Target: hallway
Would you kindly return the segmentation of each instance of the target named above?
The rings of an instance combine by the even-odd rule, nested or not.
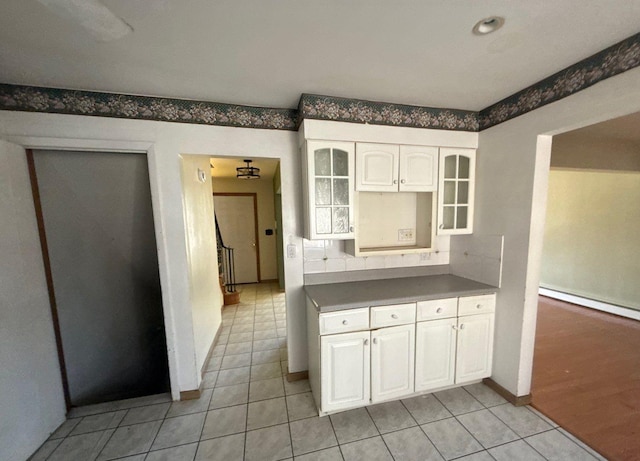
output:
[[[89,460],[154,461],[261,461],[290,459],[366,461],[389,460],[542,461],[546,460],[579,461],[602,459],[529,407],[514,407],[481,383],[412,398],[380,404],[319,418],[306,380],[289,383],[286,379],[286,319],[284,295],[278,291],[277,283],[242,286],[241,304],[223,309],[223,328],[204,377],[204,392],[199,400],[171,402],[168,394],[75,409],[69,414],[69,418],[33,457],[31,461],[85,461]]]
[[[640,322],[540,296],[539,304],[532,386],[533,406],[559,423],[570,432],[613,461],[625,461],[640,460]]]

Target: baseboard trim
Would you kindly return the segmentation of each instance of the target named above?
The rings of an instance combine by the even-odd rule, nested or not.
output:
[[[298,372],[291,373],[287,373],[286,378],[288,382],[293,382],[302,380],[307,379],[309,375],[307,370]]]
[[[483,379],[483,383],[500,395],[502,397],[515,406],[523,406],[527,405],[531,403],[531,393],[523,396],[516,396],[490,378]]]
[[[214,348],[219,338],[220,334],[222,330],[222,321],[217,330],[206,357],[204,362],[201,368],[201,380],[200,387],[197,389],[185,391],[180,391],[180,400],[192,400],[199,399],[202,393],[204,381],[203,380],[204,374],[206,371],[206,366],[210,359]]]
[[[585,307],[609,313],[634,320],[640,320],[640,311],[599,301],[546,288],[539,287],[539,293],[540,295],[574,304]]]
[[[180,393],[180,399],[181,401],[188,400],[192,400],[199,399],[201,395],[201,389],[194,389],[196,390],[182,391]]]
[[[206,373],[206,366],[210,359],[216,344],[218,340],[222,330],[222,320],[220,324],[221,325],[219,325],[213,340],[211,344],[204,362],[201,368],[201,380],[204,376],[205,371]]]

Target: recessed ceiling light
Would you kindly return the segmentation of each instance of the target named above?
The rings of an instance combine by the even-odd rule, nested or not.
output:
[[[472,30],[473,34],[478,35],[485,35],[493,32],[499,29],[504,25],[505,19],[499,16],[492,16],[483,19],[476,23]]]

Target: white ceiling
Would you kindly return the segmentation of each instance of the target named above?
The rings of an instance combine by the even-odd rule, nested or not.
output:
[[[171,97],[274,107],[296,107],[301,92],[438,107],[479,110],[586,57],[640,31],[640,0],[447,0],[102,0],[105,5],[134,28],[134,32],[112,42],[98,43],[82,26],[52,12],[36,0],[2,0],[0,19],[0,82]],[[476,21],[493,14],[506,17],[506,25],[495,34],[479,37],[470,32]]]

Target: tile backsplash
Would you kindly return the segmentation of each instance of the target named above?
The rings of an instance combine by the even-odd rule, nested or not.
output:
[[[345,252],[345,243],[341,240],[303,240],[304,268],[304,274],[331,272],[338,272],[407,267],[442,265],[449,264],[449,258],[450,236],[437,236],[434,243],[434,251],[420,254],[388,255],[360,257],[355,257]]]
[[[504,239],[503,235],[482,235],[472,234],[456,236],[451,239],[450,250],[450,266],[452,274],[494,286],[501,287],[502,260]]]

